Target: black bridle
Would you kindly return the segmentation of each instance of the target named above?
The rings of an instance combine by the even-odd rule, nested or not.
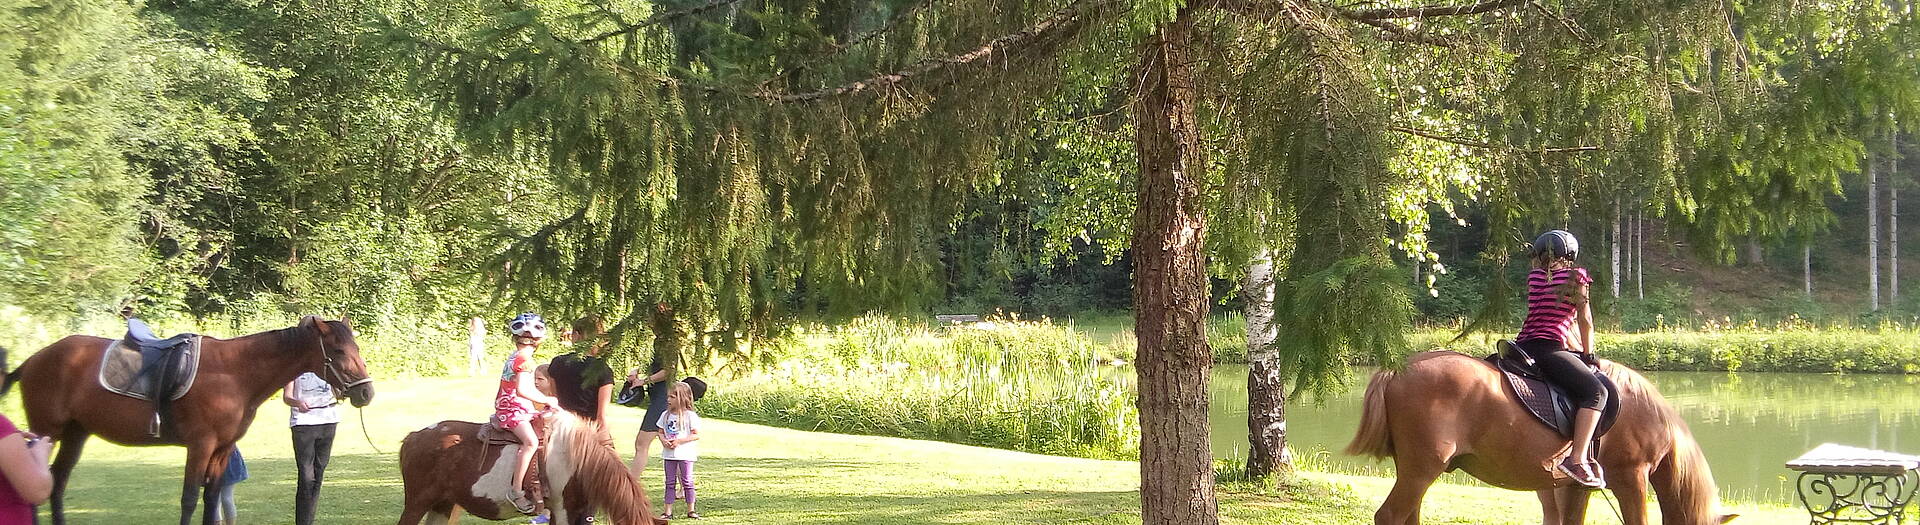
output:
[[[341,371],[337,362],[332,356],[324,334],[318,334],[323,360],[323,370],[331,381],[341,385],[341,393],[343,394],[355,387],[372,382],[373,378],[369,375],[358,380],[349,381],[346,374]],[[327,322],[323,320],[318,322]]]

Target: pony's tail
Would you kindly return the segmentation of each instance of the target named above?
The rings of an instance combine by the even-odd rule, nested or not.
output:
[[[616,454],[602,443],[598,434],[587,420],[563,416],[557,426],[558,434],[568,442],[567,456],[574,468],[574,480],[569,482],[568,486],[580,485],[588,501],[598,508],[605,510],[615,524],[652,525],[654,515],[643,488]]]
[[[0,383],[0,397],[3,397],[9,393],[14,385],[19,379],[21,374],[25,369],[24,365],[6,372],[4,381]],[[0,371],[4,371],[6,364],[6,349],[0,346]]]
[[[1355,436],[1345,450],[1345,454],[1385,458],[1393,455],[1393,447],[1387,421],[1386,398],[1385,388],[1395,377],[1394,372],[1386,369],[1375,373],[1369,383],[1364,398],[1362,416]]]

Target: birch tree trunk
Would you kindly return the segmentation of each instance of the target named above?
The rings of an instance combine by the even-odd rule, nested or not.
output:
[[[1866,164],[1866,173],[1868,181],[1868,240],[1870,269],[1869,276],[1870,307],[1871,311],[1879,311],[1881,306],[1880,281],[1880,251],[1878,179],[1875,169],[1876,160],[1873,154],[1869,152]]]
[[[1274,275],[1271,250],[1262,250],[1251,263],[1242,287],[1242,295],[1246,301],[1245,311],[1249,369],[1248,392],[1249,396],[1248,417],[1250,452],[1246,466],[1248,476],[1256,479],[1291,470],[1291,456],[1287,449],[1285,410],[1286,395],[1284,374],[1281,369],[1278,350],[1275,346],[1276,328],[1273,324]]]
[[[1622,232],[1621,223],[1623,219],[1620,200],[1616,198],[1613,209],[1611,224],[1611,237],[1609,241],[1611,254],[1611,281],[1610,292],[1612,297],[1617,300],[1620,296],[1622,267],[1620,237]]]

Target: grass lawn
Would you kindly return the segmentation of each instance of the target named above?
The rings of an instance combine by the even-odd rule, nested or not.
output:
[[[1036,455],[926,441],[816,433],[711,420],[696,471],[706,524],[813,523],[918,524],[1086,523],[1115,524],[1137,523],[1138,464]],[[377,400],[366,412],[367,429],[383,453],[376,453],[362,436],[357,415],[348,411],[340,429],[321,502],[321,524],[392,523],[397,517],[402,491],[395,460],[399,440],[409,432],[443,419],[479,420],[486,415],[494,385],[489,378],[392,380],[379,383]],[[76,524],[166,523],[176,519],[183,448],[124,448],[96,440],[90,442],[68,492],[68,511]],[[1380,478],[1310,473],[1306,477],[1319,483],[1287,493],[1229,492],[1221,496],[1224,522],[1251,524],[1365,524],[1392,481]],[[266,407],[241,445],[253,476],[236,490],[241,523],[290,523],[294,476],[285,407],[274,402]],[[1429,495],[1426,523],[1473,524],[1539,523],[1532,494],[1445,484]],[[1806,515],[1794,509],[1738,507],[1743,523],[1803,523]],[[616,407],[613,421],[616,435],[629,442],[641,413]],[[23,421],[15,394],[5,404],[8,416]],[[1616,523],[1609,511],[1595,507],[1593,523]],[[658,459],[645,484],[656,492],[660,484]],[[621,457],[631,457],[631,443],[621,443]]]

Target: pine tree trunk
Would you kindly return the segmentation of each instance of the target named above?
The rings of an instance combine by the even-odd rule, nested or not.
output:
[[[1611,224],[1611,235],[1609,240],[1611,255],[1611,280],[1610,293],[1615,300],[1619,299],[1622,279],[1622,267],[1620,239],[1621,235],[1621,223],[1622,219],[1620,202],[1617,197],[1613,209]]]
[[[1866,165],[1866,173],[1868,181],[1868,241],[1870,269],[1869,273],[1870,311],[1880,311],[1880,252],[1878,178],[1875,169],[1874,155],[1869,153]]]
[[[1285,375],[1280,368],[1278,351],[1274,344],[1277,329],[1273,324],[1274,279],[1272,252],[1263,250],[1251,263],[1242,288],[1242,295],[1246,302],[1245,311],[1249,369],[1248,392],[1249,396],[1248,417],[1250,452],[1246,467],[1248,477],[1256,479],[1291,470],[1291,457],[1286,447],[1285,394]]]
[[[1138,407],[1142,430],[1140,453],[1142,516],[1145,525],[1217,525],[1218,513],[1210,451],[1208,418],[1211,351],[1203,330],[1210,304],[1204,255],[1205,226],[1201,188],[1205,178],[1196,113],[1191,51],[1192,13],[1185,8],[1143,45],[1135,92],[1136,151],[1139,161],[1138,202],[1133,224],[1134,305],[1137,340]]]

